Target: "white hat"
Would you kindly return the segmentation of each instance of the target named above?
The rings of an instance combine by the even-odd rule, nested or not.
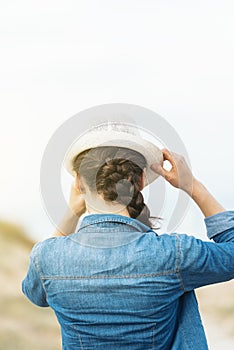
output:
[[[146,168],[146,181],[145,185],[149,184],[155,180],[159,175],[152,171],[150,167],[153,163],[163,164],[163,156],[161,150],[156,145],[149,141],[142,138],[136,126],[121,122],[111,122],[113,121],[100,124],[88,130],[77,139],[71,146],[65,155],[64,164],[65,167],[70,174],[74,176],[73,165],[73,160],[77,155],[86,150],[93,148],[105,146],[114,146],[128,148],[137,151],[145,157],[147,163]]]

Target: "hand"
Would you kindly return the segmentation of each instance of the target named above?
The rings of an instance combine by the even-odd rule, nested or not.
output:
[[[80,190],[75,181],[72,185],[71,188],[70,192],[69,205],[70,208],[75,215],[80,217],[86,210],[85,200],[84,200],[83,196],[80,191]]]
[[[194,180],[195,180],[192,173],[183,156],[177,154],[166,149],[163,149],[162,152],[164,161],[168,161],[171,165],[171,169],[168,171],[164,169],[162,165],[156,163],[151,165],[151,169],[157,173],[158,174],[162,176],[173,186],[177,188],[179,188],[191,195]]]

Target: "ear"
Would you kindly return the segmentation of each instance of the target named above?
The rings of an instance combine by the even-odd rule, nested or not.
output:
[[[145,186],[145,180],[146,172],[146,168],[144,168],[142,173],[141,180],[140,191],[142,191]]]
[[[75,172],[75,177],[74,184],[76,189],[81,193],[85,193],[84,185],[83,184],[81,178],[79,174]]]

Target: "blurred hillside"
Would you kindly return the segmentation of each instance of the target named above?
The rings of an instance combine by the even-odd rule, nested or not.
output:
[[[229,350],[234,350],[234,280],[227,282],[203,287],[198,289],[196,293],[202,317],[203,323],[208,340],[209,345],[211,350],[218,350],[222,349]]]
[[[21,283],[27,271],[30,251],[33,245],[33,243],[25,234],[21,228],[13,224],[0,221],[0,267],[1,271],[0,280],[0,350],[57,350],[61,349],[60,333],[57,321],[52,311],[48,308],[40,308],[30,303],[21,293]],[[230,350],[234,349],[234,281],[226,283],[202,288],[197,291],[198,300],[200,307],[203,321],[211,350],[217,350],[221,349]]]
[[[0,268],[1,272],[0,277],[0,350],[57,350],[61,348],[60,343],[60,333],[57,321],[52,311],[48,308],[43,309],[33,305],[27,300],[21,292],[21,283],[27,271],[30,251],[34,243],[27,237],[22,229],[16,225],[0,221]]]

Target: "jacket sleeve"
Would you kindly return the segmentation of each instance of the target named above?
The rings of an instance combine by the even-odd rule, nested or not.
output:
[[[207,234],[209,238],[214,240],[214,242],[208,241],[208,242],[197,239],[195,237],[184,235],[177,235],[178,242],[177,246],[179,273],[181,280],[181,285],[184,291],[184,292],[189,291],[202,286],[210,284],[224,282],[234,278],[234,211],[226,211],[207,218],[205,220],[207,230]]]
[[[37,256],[38,250],[40,247],[40,243],[37,243],[32,250],[30,257],[30,262],[28,271],[26,276],[22,283],[22,290],[26,297],[33,303],[37,305],[42,307],[46,307],[49,306],[47,300],[46,291],[45,291],[40,272],[37,260]]]

